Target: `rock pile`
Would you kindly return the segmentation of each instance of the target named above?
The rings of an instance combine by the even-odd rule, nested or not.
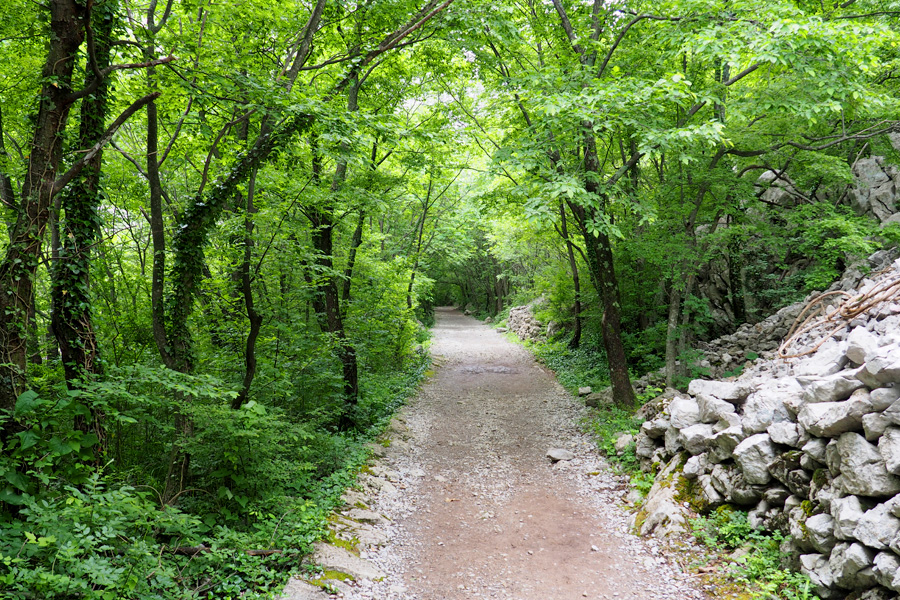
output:
[[[544,298],[539,298],[526,305],[510,308],[506,323],[506,327],[511,331],[517,334],[520,339],[527,340],[533,340],[542,339],[544,335],[544,327],[537,319],[534,315],[534,310],[543,302]]]
[[[775,358],[773,351],[805,306],[795,304],[761,323],[710,346],[735,357],[754,347],[769,357],[752,363],[740,377],[726,381],[692,380],[687,394],[667,394],[645,408],[648,417],[635,441],[636,451],[646,468],[659,469],[655,484],[635,522],[643,534],[676,530],[686,522],[685,503],[701,512],[728,503],[749,508],[752,525],[789,534],[785,547],[795,559],[795,566],[810,577],[820,598],[896,598],[900,588],[900,263],[899,259],[883,270],[865,277],[851,273],[832,291],[857,289],[849,294],[834,293],[830,315],[848,315],[845,320],[824,321],[792,336],[784,359]],[[880,265],[886,256],[882,253],[871,258]],[[877,299],[868,307],[863,299]]]
[[[808,302],[819,294],[814,293],[804,301],[783,308],[759,323],[752,324],[746,323],[732,334],[723,336],[707,343],[698,343],[697,348],[702,351],[705,357],[700,361],[699,366],[708,370],[711,377],[718,378],[739,370],[758,358],[765,360],[775,358],[774,352],[788,333],[791,326]],[[827,291],[848,291],[857,289],[866,278],[866,272],[878,272],[888,268],[897,255],[896,251],[884,250],[871,255],[864,264],[856,265],[846,270],[841,279],[834,283]],[[662,382],[664,373],[660,372],[658,379]]]

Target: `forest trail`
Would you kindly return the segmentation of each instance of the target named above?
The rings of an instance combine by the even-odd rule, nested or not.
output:
[[[350,588],[347,598],[385,600],[466,600],[495,598],[521,600],[707,598],[695,585],[700,583],[663,557],[655,541],[643,541],[627,533],[628,514],[620,508],[625,480],[610,473],[587,438],[575,429],[581,409],[549,371],[537,364],[529,352],[476,320],[450,308],[438,308],[432,348],[436,373],[404,411],[410,438],[391,450],[387,459],[398,477],[396,494],[380,494],[373,508],[390,518],[390,544],[365,556],[390,575],[383,581]],[[552,465],[546,454],[549,448],[567,448],[577,457]]]

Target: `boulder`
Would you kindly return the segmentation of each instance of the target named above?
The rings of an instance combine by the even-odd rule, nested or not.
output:
[[[863,430],[867,441],[872,442],[877,442],[891,423],[892,422],[883,415],[883,413],[870,413],[863,416],[862,421]]]
[[[880,387],[871,391],[870,397],[873,407],[876,411],[882,411],[887,409],[900,399],[900,386],[895,386],[891,387]]]
[[[628,433],[621,433],[616,435],[614,446],[616,453],[620,455],[625,452],[628,447],[635,442],[634,436]]]
[[[854,392],[849,399],[837,402],[829,402],[811,403],[804,406],[798,415],[798,421],[801,426],[812,435],[819,437],[835,437],[844,432],[862,429],[862,416],[874,411],[867,390],[862,389]]]
[[[900,557],[893,553],[888,551],[879,553],[874,560],[874,565],[873,569],[877,580],[879,584],[894,591],[900,592]]]
[[[698,379],[689,382],[688,393],[693,396],[706,395],[727,401],[732,404],[739,405],[745,400],[752,390],[750,386],[742,383],[719,381],[714,381]]]
[[[675,533],[683,533],[686,528],[685,508],[676,500],[681,476],[678,469],[683,459],[680,454],[671,459],[658,476],[657,480],[651,488],[639,513],[635,513],[634,519],[639,515],[643,517],[639,530],[641,535],[645,536],[654,534],[660,537]]]
[[[768,434],[760,433],[749,437],[735,447],[733,452],[735,460],[742,470],[744,477],[748,483],[762,485],[767,483],[771,480],[771,476],[767,468],[769,463],[773,461],[776,455],[775,448]]]
[[[888,549],[891,542],[900,531],[900,519],[891,515],[892,503],[882,503],[865,512],[859,520],[854,530],[853,537],[869,547],[881,550]]]
[[[713,424],[725,418],[726,415],[735,413],[735,405],[708,394],[698,394],[695,399],[699,407],[699,417],[702,423],[706,423]]]
[[[885,462],[886,469],[891,473],[895,475],[900,475],[900,427],[891,426],[885,429],[883,436],[878,440],[878,449]]]
[[[900,345],[896,344],[881,348],[872,356],[866,361],[865,370],[881,383],[885,383],[900,382]]]
[[[859,573],[873,566],[876,552],[858,543],[842,543],[836,545],[831,552],[829,563],[830,568],[834,575],[835,584],[845,589],[856,589],[862,581]],[[866,578],[864,574],[862,578],[864,582]]]
[[[848,358],[846,354],[846,342],[840,342],[832,338],[822,344],[814,354],[803,358],[794,366],[793,373],[798,376],[826,376],[840,372],[848,364]]]
[[[800,391],[798,384],[791,377],[782,379],[770,380],[760,386],[756,391],[749,395],[743,407],[742,422],[744,430],[747,435],[764,432],[773,423],[791,421],[791,416],[785,404],[785,398],[793,396],[797,396]]]
[[[843,540],[852,540],[856,529],[865,512],[861,502],[856,496],[848,496],[846,497],[832,500],[831,505],[831,514],[834,519],[834,533],[836,538]]]
[[[725,429],[714,435],[714,443],[729,456],[734,450],[746,437],[744,434],[743,429],[739,424]]]
[[[649,459],[651,458],[656,450],[656,445],[654,441],[642,431],[637,436],[635,440],[635,452],[638,457]]]
[[[802,446],[801,450],[812,459],[824,465],[826,461],[826,448],[829,441],[819,438],[817,439],[811,439]]]
[[[900,399],[891,404],[888,408],[884,410],[882,414],[887,420],[896,425],[900,425]]]
[[[699,406],[697,402],[691,398],[680,396],[673,399],[668,406],[669,421],[671,426],[679,430],[700,423],[699,410]]]
[[[810,475],[804,470],[800,468],[800,459],[803,454],[799,451],[790,451],[777,456],[768,464],[768,471],[774,478],[783,484],[794,494],[798,496],[805,497],[809,495],[809,486],[811,479]]]
[[[810,538],[810,535],[806,523],[808,516],[805,509],[801,506],[798,506],[786,511],[788,515],[788,530],[797,548],[804,552],[811,552],[813,548]]]
[[[848,359],[858,365],[860,365],[866,362],[867,355],[873,354],[878,348],[878,338],[863,326],[856,326],[850,333],[847,339],[847,348],[846,355]]]
[[[797,424],[789,422],[779,422],[771,424],[766,430],[773,442],[779,444],[785,445],[793,447],[797,447],[801,439],[801,432]]]
[[[846,493],[865,496],[881,497],[894,495],[900,492],[900,479],[888,472],[884,460],[876,447],[868,442],[859,434],[852,432],[847,432],[840,437],[837,443],[837,452],[840,458],[840,470],[843,480],[843,486]]]
[[[830,568],[829,557],[819,554],[805,554],[800,556],[801,568],[801,572],[808,576],[817,594],[823,597],[831,597],[833,593],[832,588],[834,584],[834,574]]]
[[[680,441],[680,433],[678,429],[674,427],[670,427],[666,432],[664,438],[664,444],[665,450],[670,456],[682,450],[683,448]]]
[[[858,214],[874,216],[883,222],[892,216],[896,211],[898,177],[896,167],[885,163],[884,156],[873,156],[858,159],[853,164],[851,168],[855,181],[848,191],[851,206]]]
[[[683,470],[683,476],[689,480],[698,478],[702,474],[706,473],[710,470],[711,466],[708,461],[708,453],[703,453],[692,457],[686,461]]]
[[[837,542],[834,535],[834,519],[830,514],[824,513],[818,515],[814,515],[807,518],[805,524],[809,537],[810,543],[815,550],[824,554],[829,553]]]
[[[798,381],[803,387],[803,401],[811,403],[835,402],[847,399],[854,391],[863,387],[864,383],[857,378],[854,371],[845,370],[835,374],[824,377],[799,377]]]
[[[709,424],[701,423],[682,429],[679,433],[679,443],[692,455],[697,455],[706,451],[713,442],[713,426]]]
[[[656,418],[648,421],[644,421],[641,426],[641,432],[646,434],[649,437],[653,439],[659,439],[663,437],[670,426],[669,420],[661,417]]]

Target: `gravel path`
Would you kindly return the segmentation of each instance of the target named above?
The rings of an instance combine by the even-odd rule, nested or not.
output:
[[[354,600],[450,600],[491,599],[530,600],[706,598],[696,577],[683,573],[675,558],[666,556],[655,540],[642,540],[628,533],[629,513],[621,507],[625,481],[611,473],[577,425],[583,409],[526,350],[472,318],[447,308],[437,310],[432,349],[436,373],[402,414],[409,428],[407,441],[396,441],[378,469],[395,483],[374,498],[372,508],[390,519],[382,528],[392,542],[362,555],[389,574],[384,580],[346,588],[344,597]],[[549,447],[568,448],[577,458],[552,465],[545,455]]]

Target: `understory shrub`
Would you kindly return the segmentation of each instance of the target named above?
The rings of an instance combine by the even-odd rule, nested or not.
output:
[[[720,555],[729,553],[727,576],[744,589],[749,589],[750,597],[758,599],[819,600],[813,592],[808,576],[783,568],[786,556],[780,549],[784,537],[778,531],[770,533],[752,529],[745,512],[724,504],[709,514],[692,520],[691,524],[694,536],[708,548]]]

